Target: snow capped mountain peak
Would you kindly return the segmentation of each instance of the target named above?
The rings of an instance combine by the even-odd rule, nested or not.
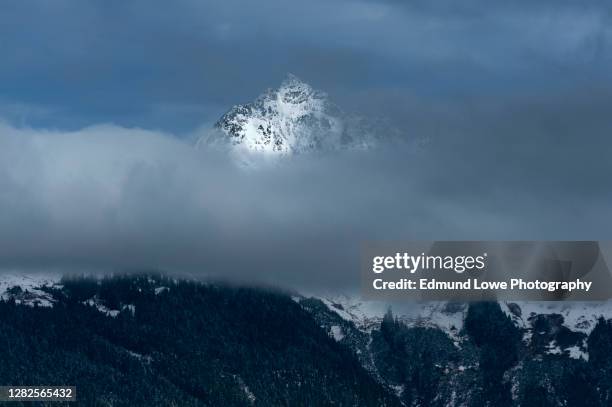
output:
[[[276,156],[280,156],[317,151],[324,151],[344,149],[367,149],[376,144],[373,128],[366,126],[364,121],[346,114],[338,107],[329,101],[327,94],[314,88],[290,73],[277,89],[269,89],[252,102],[234,106],[217,121],[214,130],[199,140],[198,145],[228,145],[232,151],[242,153],[256,153]]]
[[[288,74],[281,84],[280,88],[276,92],[272,91],[272,94],[276,94],[278,101],[279,107],[288,107],[289,111],[285,112],[290,115],[294,113],[302,114],[307,113],[312,110],[322,110],[322,105],[327,101],[327,96],[324,92],[316,90],[293,74]],[[304,111],[296,111],[291,108],[301,107]]]

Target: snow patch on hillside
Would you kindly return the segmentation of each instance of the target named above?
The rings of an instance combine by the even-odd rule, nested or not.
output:
[[[515,323],[519,328],[530,328],[529,319],[537,315],[545,315],[558,314],[563,316],[563,326],[564,326],[575,332],[581,332],[587,335],[592,331],[600,317],[607,319],[612,318],[612,302],[575,302],[571,301],[561,302],[537,302],[517,302],[513,303],[505,302],[499,302],[502,309]]]
[[[345,336],[341,326],[336,325],[332,325],[330,329],[330,333],[333,339],[337,341],[338,342],[342,340]]]
[[[49,289],[54,288],[61,289],[62,287],[59,283],[61,279],[60,275],[52,273],[42,273],[22,274],[15,272],[4,272],[0,274],[0,299],[5,300],[14,299],[15,303],[29,306],[52,307],[56,301],[48,292],[44,291],[45,288]]]
[[[120,312],[120,310],[111,309],[102,304],[99,298],[95,297],[94,297],[82,302],[85,305],[87,305],[91,307],[95,307],[98,311],[108,316],[113,317],[117,317]]]
[[[390,309],[395,317],[408,326],[428,327],[441,329],[458,342],[468,305],[449,302],[391,303],[380,301],[371,301],[361,300],[356,297],[345,295],[326,296],[317,296],[328,308],[345,320],[353,322],[361,330],[367,332],[378,328],[386,312]]]

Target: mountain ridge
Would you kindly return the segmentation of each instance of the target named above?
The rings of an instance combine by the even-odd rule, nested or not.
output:
[[[464,304],[450,303],[412,304],[413,314],[399,308],[394,312],[348,296],[302,296],[298,294],[178,279],[156,274],[68,277],[14,273],[1,281],[0,332],[0,359],[9,361],[0,365],[0,378],[20,377],[23,382],[43,380],[31,372],[48,371],[88,390],[87,399],[115,400],[115,405],[141,404],[136,397],[144,397],[141,389],[169,382],[172,386],[157,395],[159,402],[145,405],[166,405],[170,399],[200,405],[278,405],[283,400],[294,405],[344,405],[465,406],[504,405],[508,406],[569,405],[583,397],[600,398],[602,407],[611,388],[607,384],[612,375],[605,370],[612,360],[612,325],[610,304],[526,304],[489,302]],[[72,376],[71,364],[76,359],[84,374],[108,372],[93,382]],[[16,354],[8,349],[38,355],[25,370]],[[552,404],[530,401],[534,391],[541,393],[545,389]],[[116,380],[129,383],[129,393]],[[40,348],[52,356],[42,359]],[[203,365],[215,369],[210,375]],[[98,382],[110,387],[103,391]]]

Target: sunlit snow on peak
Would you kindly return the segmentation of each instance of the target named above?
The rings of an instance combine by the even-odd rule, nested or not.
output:
[[[229,147],[232,153],[240,155],[266,155],[276,157],[318,151],[328,151],[354,149],[362,150],[371,148],[378,144],[381,134],[389,131],[379,131],[378,125],[363,118],[346,114],[337,106],[329,101],[327,94],[314,88],[293,75],[288,75],[278,89],[269,89],[253,102],[234,106],[218,120],[213,129],[200,139],[198,143],[199,147],[218,146]]]

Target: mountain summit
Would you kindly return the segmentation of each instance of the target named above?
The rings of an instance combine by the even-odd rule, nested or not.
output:
[[[261,95],[252,103],[236,105],[221,117],[214,126],[214,130],[199,140],[198,144],[227,144],[234,150],[240,152],[253,152],[274,155],[288,155],[316,151],[347,149],[368,149],[376,144],[376,136],[372,126],[362,119],[348,115],[328,100],[327,94],[315,89],[290,73],[278,89],[270,89]]]

